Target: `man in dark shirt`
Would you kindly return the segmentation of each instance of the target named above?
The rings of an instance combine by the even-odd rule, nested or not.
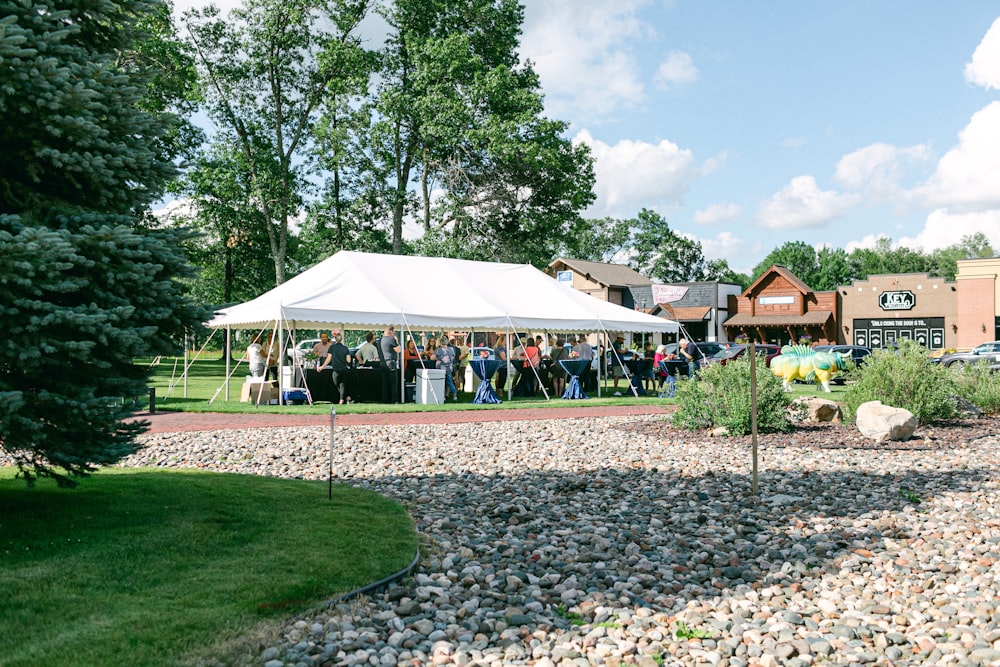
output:
[[[395,326],[388,326],[379,342],[378,349],[382,367],[382,399],[384,403],[399,403],[399,386],[400,382],[399,371],[399,354],[401,350],[398,340],[395,335]]]
[[[329,353],[331,357],[330,366],[332,370],[332,384],[337,389],[339,396],[339,403],[353,402],[349,396],[347,389],[348,381],[350,377],[352,358],[350,351],[341,341],[341,334],[337,333],[333,335],[333,341],[330,346]]]

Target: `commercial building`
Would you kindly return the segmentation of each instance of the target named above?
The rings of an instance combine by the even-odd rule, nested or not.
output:
[[[915,341],[931,350],[954,348],[957,343],[957,310],[958,298],[956,282],[930,276],[926,273],[873,275],[866,279],[838,288],[841,303],[839,320],[841,328],[837,342],[878,348],[891,347],[897,340],[907,339]]]
[[[956,278],[958,300],[955,327],[956,339],[955,348],[962,350],[970,349],[983,342],[1000,339],[1000,256],[986,259],[959,260]]]
[[[560,258],[549,264],[548,271],[553,277],[595,297],[661,317],[677,321],[696,340],[727,341],[724,323],[730,316],[734,298],[742,291],[740,285],[715,281],[655,284],[648,278],[626,266],[608,263]],[[662,343],[677,337],[664,335]]]

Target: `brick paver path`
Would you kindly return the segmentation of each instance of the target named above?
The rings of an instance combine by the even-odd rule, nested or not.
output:
[[[354,425],[429,424],[578,418],[598,416],[620,416],[658,414],[668,414],[674,407],[669,405],[618,405],[614,406],[584,406],[545,408],[471,410],[365,414],[359,413],[337,414],[336,424],[345,426]],[[323,425],[330,425],[330,414],[220,413],[158,412],[151,415],[143,414],[135,418],[150,422],[149,433],[229,429]]]

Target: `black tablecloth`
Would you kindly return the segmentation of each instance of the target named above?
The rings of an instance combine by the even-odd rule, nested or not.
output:
[[[345,380],[346,390],[349,396],[356,402],[381,402],[381,369],[369,367],[359,367],[352,370]],[[306,380],[313,402],[320,401],[339,402],[340,398],[338,391],[333,385],[330,371],[318,372],[314,369],[306,369]]]
[[[646,396],[646,393],[643,386],[643,373],[652,368],[652,359],[631,359],[624,362],[631,376],[630,381],[631,387],[635,390],[633,395]]]

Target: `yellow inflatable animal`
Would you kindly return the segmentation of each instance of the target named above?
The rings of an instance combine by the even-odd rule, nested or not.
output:
[[[780,355],[772,359],[770,367],[772,373],[783,379],[783,384],[786,391],[791,391],[791,382],[796,379],[821,384],[825,392],[830,392],[829,382],[831,378],[848,368],[847,359],[839,353],[831,352],[815,352],[807,345],[787,345],[782,348]]]

